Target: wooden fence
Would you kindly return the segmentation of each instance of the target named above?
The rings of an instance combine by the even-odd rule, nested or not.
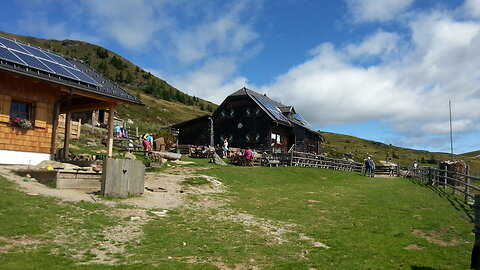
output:
[[[279,165],[290,166],[312,167],[321,168],[349,171],[361,172],[363,168],[363,164],[347,160],[330,158],[318,155],[300,152],[291,150],[290,152],[284,153],[277,153],[273,154],[269,159],[274,160],[278,160]]]
[[[425,182],[429,185],[438,186],[445,188],[451,188],[455,194],[457,192],[464,194],[464,200],[468,203],[474,202],[473,206],[474,210],[474,227],[473,231],[475,235],[475,239],[471,254],[471,262],[470,269],[480,269],[480,188],[472,184],[480,180],[480,178],[476,177],[470,176],[468,166],[467,169],[467,174],[463,174],[456,172],[430,167],[423,167],[418,169],[409,168],[407,174],[407,175],[421,180]]]
[[[446,188],[452,188],[454,193],[458,192],[463,194],[466,201],[469,199],[474,199],[475,194],[480,194],[480,190],[479,185],[471,185],[476,181],[480,181],[480,178],[469,175],[467,169],[467,174],[462,174],[454,171],[442,170],[437,168],[429,167],[423,167],[418,169],[409,168],[407,175],[421,180],[425,182],[430,185],[438,186]]]
[[[81,134],[81,119],[78,121],[71,121],[71,138],[79,139]],[[59,117],[59,121],[57,129],[57,134],[65,134],[65,114],[60,114]]]

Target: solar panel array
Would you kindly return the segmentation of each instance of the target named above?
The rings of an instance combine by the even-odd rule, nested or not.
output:
[[[62,57],[56,54],[40,49],[0,36],[0,59],[32,69],[56,75],[95,86],[101,86],[99,83],[81,71]]]
[[[289,122],[288,118],[285,117],[277,107],[267,100],[258,96],[255,96],[256,99],[269,111],[276,120],[284,122],[289,123]]]
[[[298,114],[294,114],[294,119],[295,119],[301,123],[302,125],[303,126],[307,128],[312,129],[311,125],[302,117]]]

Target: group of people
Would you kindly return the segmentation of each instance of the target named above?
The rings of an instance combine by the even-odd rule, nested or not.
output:
[[[233,152],[232,151],[228,157],[229,158],[231,163],[234,164],[240,165],[253,166],[253,152],[250,148],[248,146],[246,150],[242,149],[237,149],[237,151]]]
[[[371,177],[375,177],[376,165],[372,159],[370,158],[372,157],[368,157],[365,161],[365,167],[364,176]],[[385,169],[387,169],[390,177],[395,177],[397,174],[397,165],[393,163],[387,163],[390,165],[382,166],[382,168],[379,168],[379,173],[383,171]],[[386,167],[388,168],[383,168]]]
[[[248,146],[246,150],[237,149],[237,151],[229,153],[229,145],[228,138],[225,138],[223,144],[222,150],[223,156],[223,158],[229,158],[231,162],[232,163],[236,164],[243,165],[253,166],[253,151]]]
[[[128,135],[128,130],[122,126],[116,125],[115,125],[114,129],[115,133],[115,136],[118,138],[128,138],[129,134]]]

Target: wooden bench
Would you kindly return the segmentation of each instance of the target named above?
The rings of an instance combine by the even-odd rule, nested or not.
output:
[[[258,153],[254,153],[253,155],[253,159],[252,164],[254,166],[261,166],[262,164],[262,159],[263,155]]]

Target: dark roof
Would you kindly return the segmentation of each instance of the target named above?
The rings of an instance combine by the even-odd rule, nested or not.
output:
[[[103,96],[107,96],[124,102],[136,104],[142,104],[140,100],[106,78],[81,61],[67,57],[38,48],[32,46],[0,35],[4,41],[9,42],[11,45],[0,46],[4,53],[10,53],[10,55],[4,56],[0,55],[0,69],[30,77],[70,87],[83,91]],[[11,53],[15,54],[20,54],[25,57],[30,57],[34,61],[38,61],[38,56],[33,54],[28,56],[30,50],[55,56],[69,62],[64,64],[67,65],[69,64],[81,71],[76,75],[86,76],[87,80],[77,79],[71,77],[67,77],[55,72],[45,71],[48,69],[40,69],[28,64],[20,64],[19,61],[10,61]],[[52,61],[47,63],[54,65],[56,64]],[[94,81],[88,82],[91,77]]]
[[[294,106],[288,106],[269,98],[267,95],[258,93],[249,89],[244,87],[228,96],[230,97],[249,96],[252,100],[258,104],[260,108],[264,110],[266,114],[270,116],[272,120],[278,123],[290,126],[296,125],[304,128],[311,132],[318,134],[305,119],[295,112]],[[291,113],[291,117],[285,116],[286,113]]]

